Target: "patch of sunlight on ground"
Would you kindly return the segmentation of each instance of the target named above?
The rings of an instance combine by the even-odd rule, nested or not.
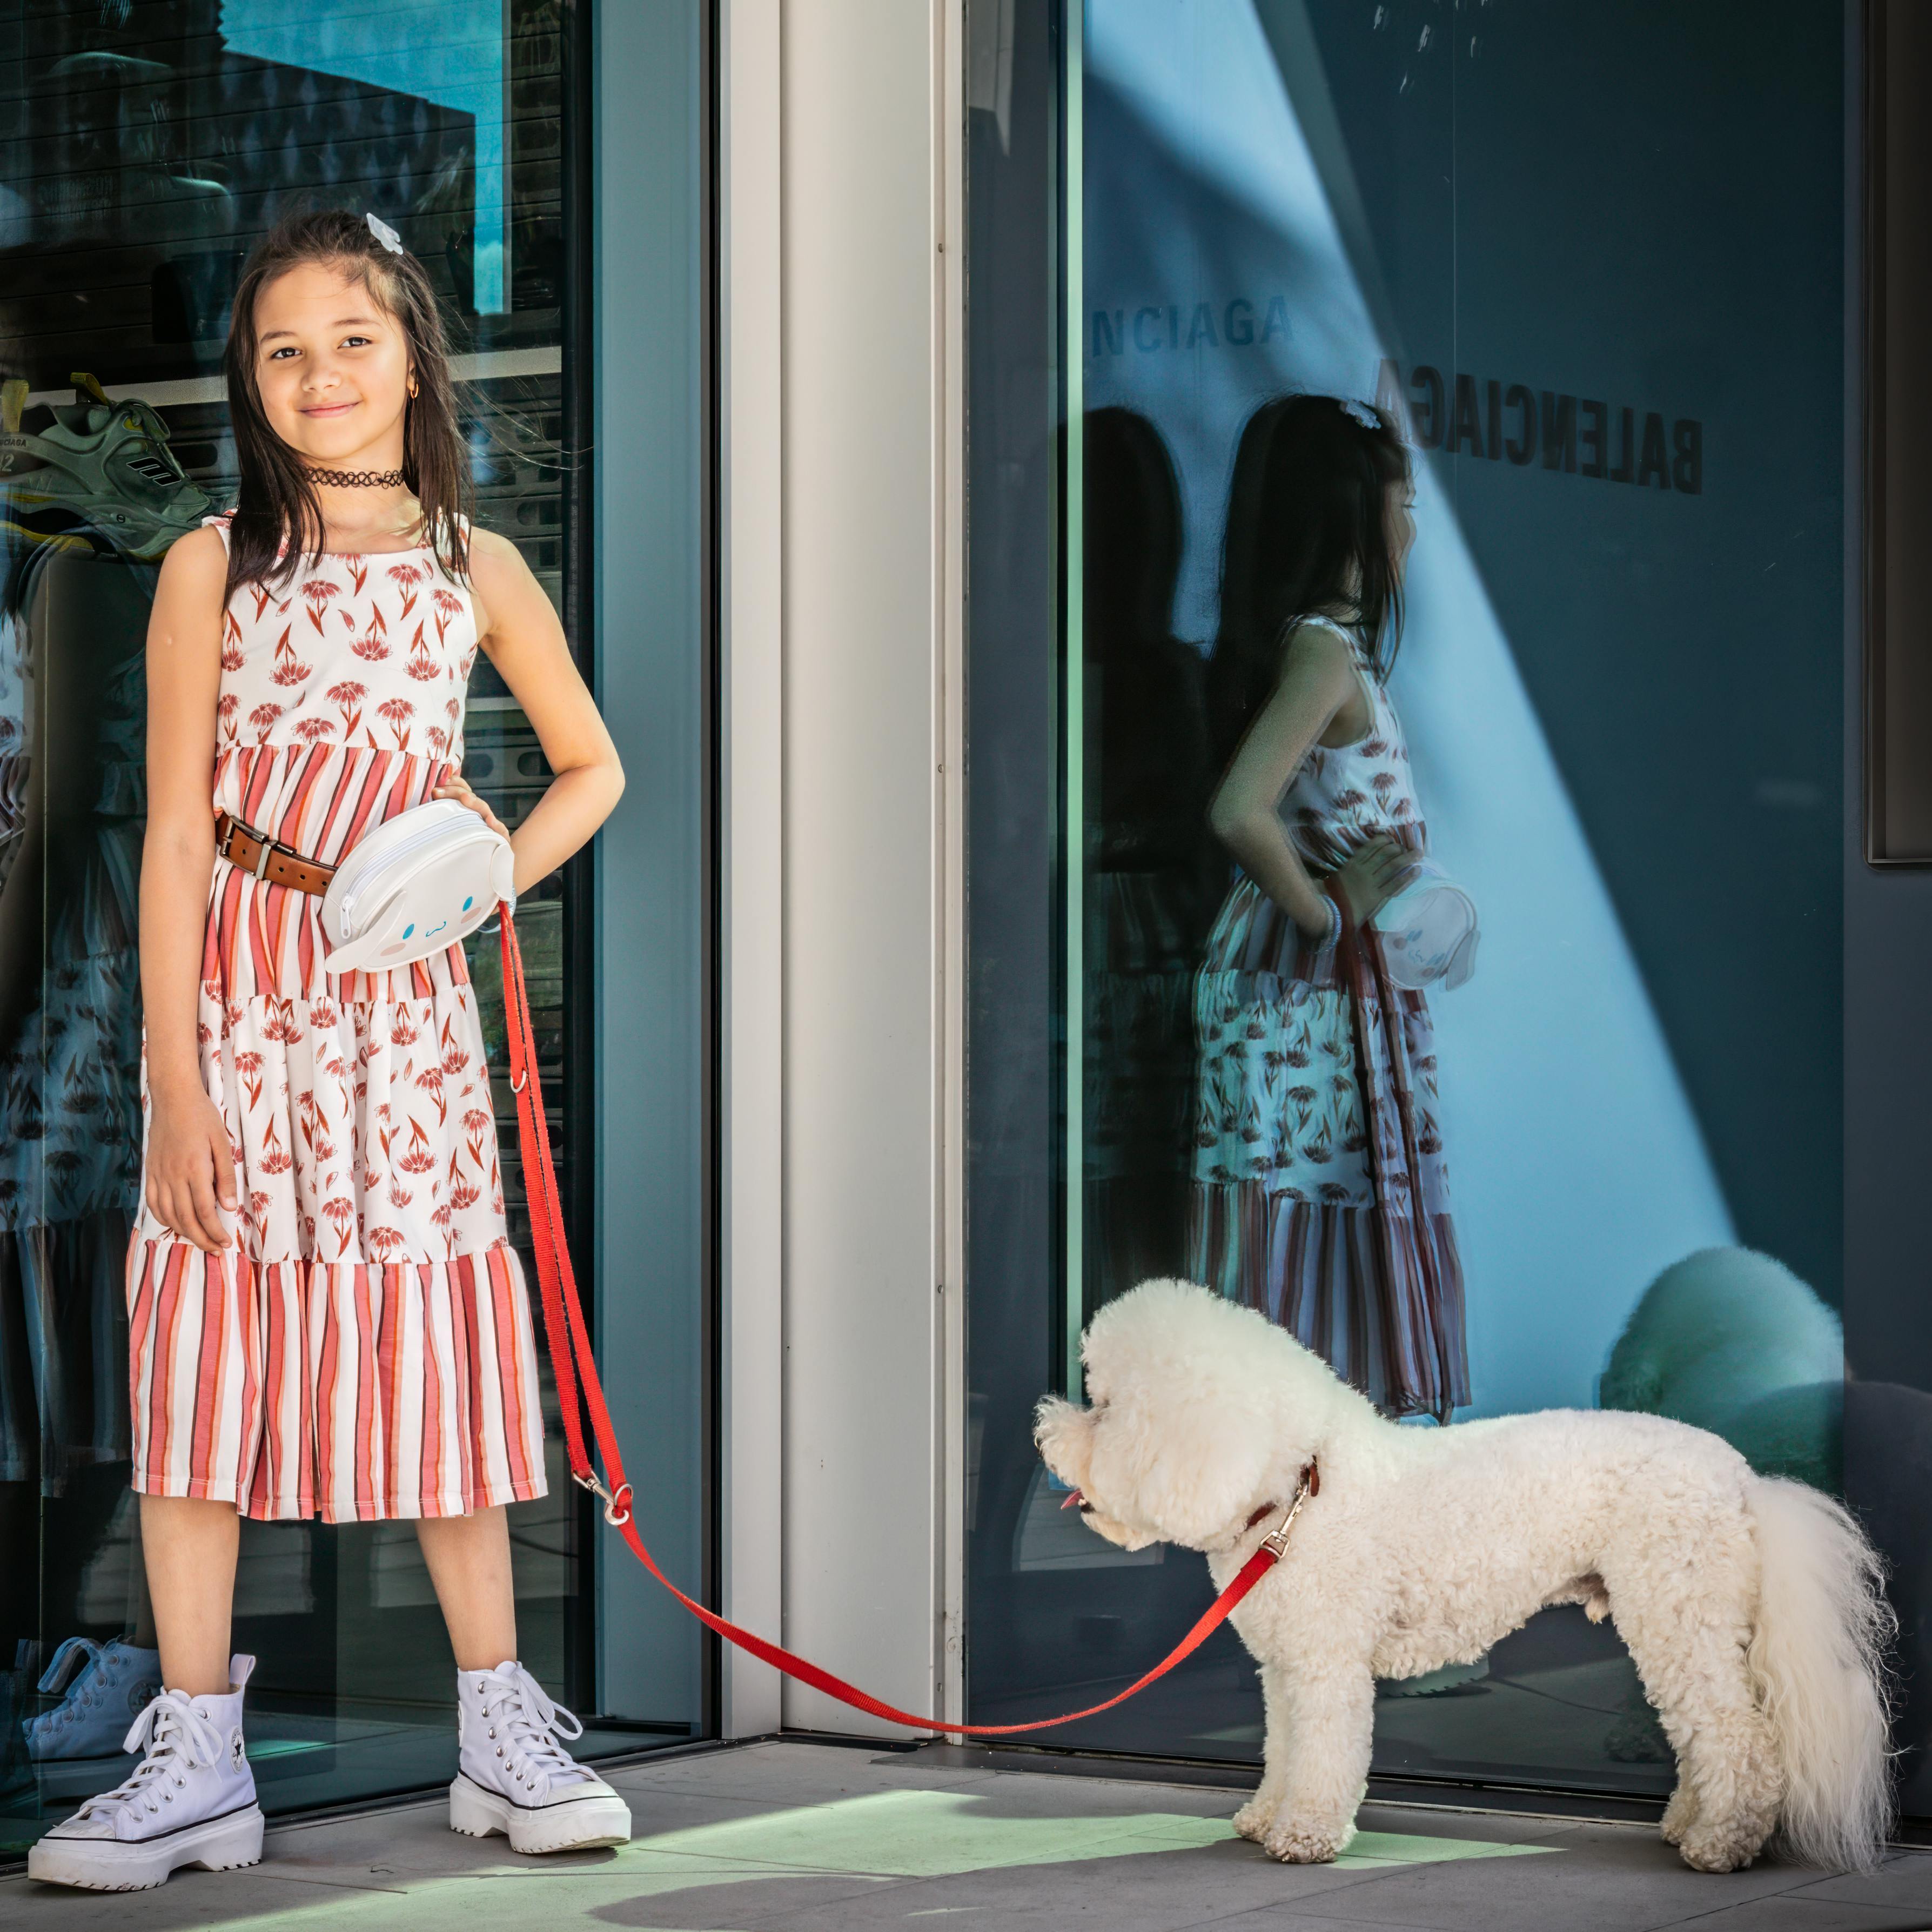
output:
[[[911,1877],[950,1875],[976,1870],[1068,1862],[1202,1846],[1234,1838],[1227,1819],[1154,1812],[1125,1815],[1011,1817],[998,1815],[980,1793],[907,1790],[859,1796],[821,1805],[686,1828],[635,1840],[618,1855],[623,1861],[673,1853],[774,1863],[793,1869]],[[1337,1863],[1344,1865],[1430,1863],[1450,1859],[1516,1855],[1544,1848],[1469,1840],[1363,1832]]]
[[[544,1870],[522,1861],[464,1874],[400,1879],[400,1889],[359,1891],[328,1887],[331,1927],[362,1922],[381,1928],[494,1924],[495,1914],[478,1889],[480,1880],[567,1885],[572,1913],[710,1886],[836,1875],[884,1881],[960,1876],[975,1871],[1196,1850],[1234,1839],[1228,1820],[1155,1811],[1119,1816],[1003,1816],[984,1795],[953,1791],[905,1790],[870,1794],[639,1837],[606,1859]],[[1460,1838],[1361,1832],[1337,1865],[1384,1868],[1455,1860],[1532,1855],[1555,1848]],[[306,1916],[301,1907],[227,1922],[226,1932],[270,1932]],[[512,1916],[554,1912],[524,1895]],[[493,1882],[487,1888],[500,1903],[514,1898]]]

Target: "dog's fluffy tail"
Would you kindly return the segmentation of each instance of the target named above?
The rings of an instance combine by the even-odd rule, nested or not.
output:
[[[1897,1626],[1894,1615],[1882,1591],[1882,1562],[1853,1517],[1833,1498],[1795,1480],[1753,1477],[1746,1495],[1761,1557],[1760,1604],[1747,1659],[1778,1742],[1786,1781],[1780,1825],[1786,1850],[1801,1862],[1837,1870],[1870,1870],[1878,1862],[1892,1819],[1888,1744],[1888,1690],[1884,1654]]]

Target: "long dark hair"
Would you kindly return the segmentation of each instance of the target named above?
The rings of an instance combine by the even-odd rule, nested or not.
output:
[[[470,559],[466,519],[471,499],[468,451],[458,427],[445,326],[428,275],[414,254],[392,252],[376,238],[364,217],[341,208],[296,212],[284,218],[250,253],[236,292],[224,362],[241,484],[230,534],[228,592],[250,583],[285,586],[303,559],[319,556],[326,534],[319,498],[303,472],[307,461],[274,433],[264,413],[256,378],[256,307],[262,289],[288,270],[309,263],[327,264],[361,284],[404,331],[418,391],[405,408],[403,478],[420,504],[424,538],[454,576],[466,578]]]
[[[1404,610],[1399,572],[1390,548],[1387,514],[1388,490],[1410,482],[1409,458],[1394,419],[1382,409],[1322,394],[1292,394],[1271,399],[1251,415],[1238,443],[1225,540],[1220,628],[1212,667],[1214,706],[1222,750],[1229,752],[1271,694],[1279,676],[1286,635],[1298,620],[1323,608],[1352,608],[1376,675],[1386,679],[1399,646]]]

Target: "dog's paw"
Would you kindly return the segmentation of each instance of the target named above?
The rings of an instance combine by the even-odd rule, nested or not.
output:
[[[1278,1862],[1297,1864],[1317,1864],[1333,1862],[1343,1847],[1343,1836],[1293,1826],[1268,1829],[1258,1840],[1268,1855]]]
[[[1726,1873],[1744,1868],[1752,1863],[1760,1846],[1735,1832],[1700,1832],[1694,1827],[1685,1833],[1678,1846],[1679,1853],[1684,1863],[1693,1869],[1713,1873]]]
[[[1232,1823],[1238,1836],[1258,1843],[1264,1840],[1275,1813],[1275,1807],[1263,1804],[1258,1797],[1246,1803],[1234,1815]]]

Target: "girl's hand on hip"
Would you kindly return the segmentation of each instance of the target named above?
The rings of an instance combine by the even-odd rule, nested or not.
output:
[[[437,799],[451,798],[475,811],[490,828],[507,839],[512,836],[488,804],[454,772],[434,790],[432,796]]]
[[[1404,888],[1416,874],[1419,863],[1417,855],[1394,837],[1383,833],[1370,838],[1329,876],[1329,881],[1341,895],[1353,924],[1358,927],[1367,922],[1386,902]]]

